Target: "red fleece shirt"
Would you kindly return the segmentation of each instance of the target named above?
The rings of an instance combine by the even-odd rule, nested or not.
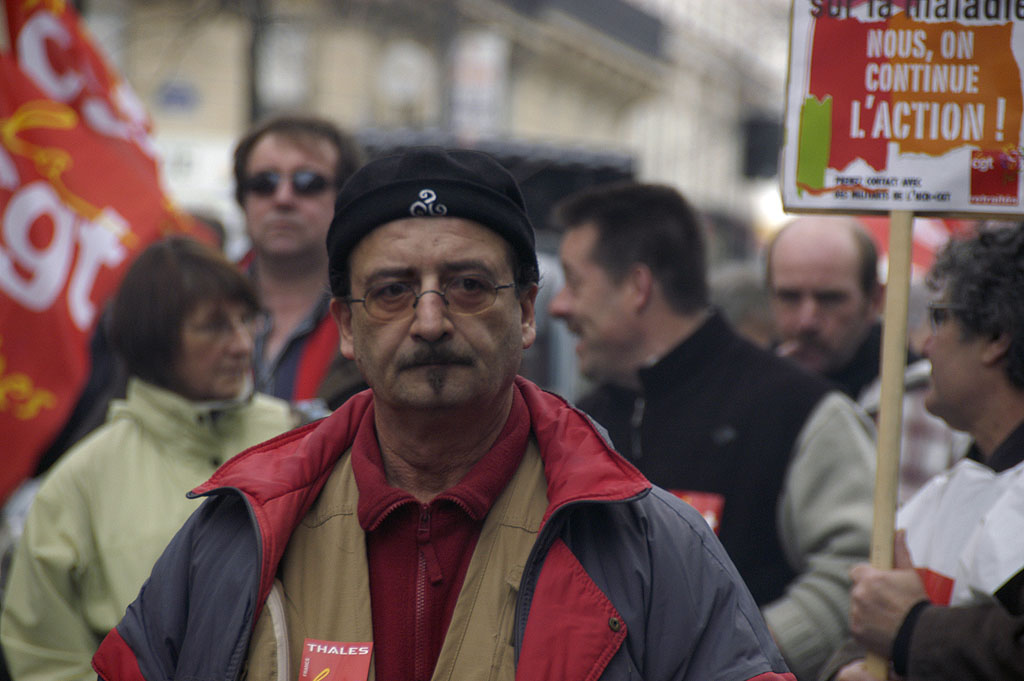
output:
[[[426,681],[432,676],[471,557],[488,511],[509,482],[523,457],[530,429],[529,413],[519,389],[513,386],[514,398],[509,418],[493,446],[456,485],[425,505],[403,490],[388,485],[374,427],[361,427],[352,448],[352,467],[359,492],[358,519],[367,536],[376,677],[380,679],[404,679]]]

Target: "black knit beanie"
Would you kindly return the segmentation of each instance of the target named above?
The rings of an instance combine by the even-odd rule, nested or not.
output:
[[[331,290],[336,297],[349,294],[348,257],[359,241],[377,227],[395,220],[413,217],[456,217],[474,221],[496,232],[512,245],[524,272],[536,273],[538,269],[534,231],[526,212],[523,197],[513,176],[493,158],[483,153],[469,150],[447,150],[435,147],[422,147],[371,161],[355,173],[341,188],[335,204],[335,212],[327,237]]]

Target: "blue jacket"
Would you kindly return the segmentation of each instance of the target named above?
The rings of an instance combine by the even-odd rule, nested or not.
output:
[[[757,608],[721,546],[700,515],[682,501],[650,484],[609,446],[585,415],[521,378],[516,380],[530,412],[532,432],[543,459],[550,503],[520,584],[514,641],[518,679],[640,679],[793,681],[765,626]],[[259,445],[234,458],[192,494],[210,496],[172,541],[120,624],[107,636],[92,662],[104,680],[238,679],[253,627],[267,596],[290,535],[318,495],[339,457],[350,447],[360,420],[373,401],[369,390],[349,400],[330,417]]]

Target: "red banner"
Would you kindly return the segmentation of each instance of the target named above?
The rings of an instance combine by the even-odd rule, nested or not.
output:
[[[77,15],[66,3],[10,0],[5,4],[13,54],[0,54],[0,431],[3,435],[4,462],[0,469],[0,504],[35,467],[38,458],[67,420],[89,373],[88,343],[100,313],[135,254],[164,233],[197,231],[194,221],[175,210],[162,190],[145,116],[129,88],[107,66],[86,35]]]

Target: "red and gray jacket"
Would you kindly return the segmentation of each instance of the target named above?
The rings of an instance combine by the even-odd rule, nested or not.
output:
[[[532,432],[543,459],[550,504],[519,585],[514,642],[518,679],[636,679],[793,681],[750,595],[706,522],[688,505],[651,484],[614,451],[584,414],[525,380],[516,379],[530,412]],[[245,661],[249,640],[289,538],[321,490],[339,457],[350,447],[360,420],[373,401],[369,390],[350,399],[330,417],[264,443],[235,457],[191,494],[209,497],[173,539],[120,624],[106,637],[92,663],[104,681],[155,681],[159,679],[239,679]]]

